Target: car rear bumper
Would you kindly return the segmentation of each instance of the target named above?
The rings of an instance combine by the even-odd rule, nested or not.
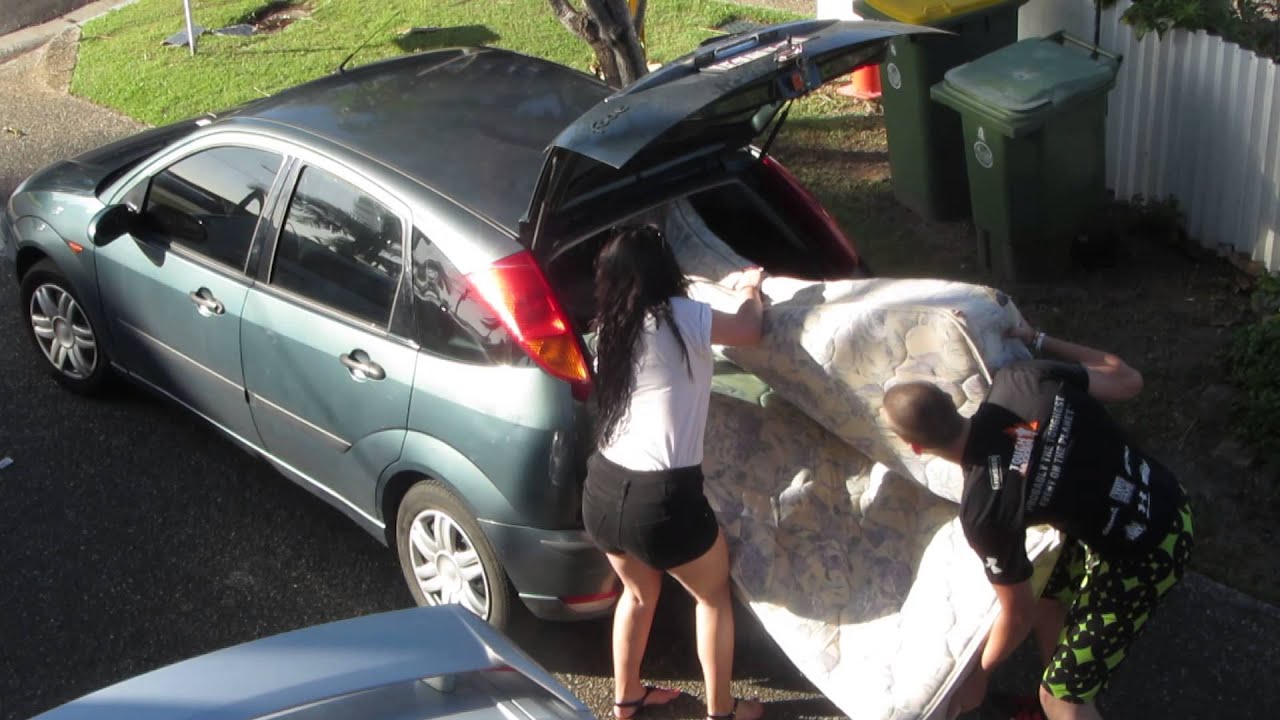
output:
[[[583,530],[545,530],[481,520],[486,535],[507,572],[520,598],[534,615],[542,619],[563,621],[595,618],[610,612],[618,596],[619,584],[603,553],[592,543]]]

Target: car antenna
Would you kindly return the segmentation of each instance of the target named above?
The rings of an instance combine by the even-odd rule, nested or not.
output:
[[[356,54],[368,44],[375,36],[381,32],[395,20],[400,16],[401,12],[397,11],[385,22],[371,33],[358,45],[351,52],[340,64],[335,72],[339,73],[343,73],[347,64],[354,58]]]

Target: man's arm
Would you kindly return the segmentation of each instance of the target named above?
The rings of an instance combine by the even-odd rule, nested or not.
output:
[[[1143,388],[1143,379],[1140,373],[1114,354],[1050,336],[1042,332],[1038,332],[1025,322],[1009,331],[1009,335],[1021,340],[1034,350],[1064,360],[1078,362],[1087,372],[1089,384],[1088,393],[1100,401],[1124,401],[1137,396]]]
[[[984,671],[989,672],[1013,654],[1026,638],[1033,626],[1033,614],[1035,607],[1035,599],[1029,580],[1011,585],[1001,585],[993,584],[1001,610],[990,632],[982,655],[981,666]]]
[[[948,717],[953,718],[980,705],[985,697],[990,676],[996,667],[1013,654],[1030,633],[1033,626],[1035,601],[1029,580],[1010,585],[993,584],[1001,609],[986,639],[979,664],[966,679],[952,701]]]

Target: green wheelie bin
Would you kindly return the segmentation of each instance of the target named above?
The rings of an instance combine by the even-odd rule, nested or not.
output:
[[[963,156],[959,148],[960,124],[956,115],[930,102],[929,88],[943,79],[945,71],[1017,41],[1018,8],[1028,0],[854,0],[854,11],[863,19],[892,21],[940,28],[956,34],[894,38],[880,66],[882,91],[881,100],[884,112],[893,190],[898,201],[925,219],[938,221],[968,219],[970,212]]]
[[[992,275],[1005,280],[1040,279],[1064,270],[1069,266],[1072,241],[1079,237],[1106,202],[1105,173],[1105,125],[1108,92],[1114,86],[1121,59],[1060,32],[1049,37],[1024,40],[952,70],[931,90],[934,100],[958,112],[964,129],[961,147],[965,153],[974,222],[978,232],[978,260]]]

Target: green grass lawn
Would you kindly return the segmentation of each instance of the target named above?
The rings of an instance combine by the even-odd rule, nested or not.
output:
[[[163,39],[185,28],[181,3],[176,0],[140,0],[85,25],[71,92],[147,123],[159,124],[235,105],[329,73],[365,39],[372,38],[353,60],[353,65],[424,49],[465,45],[492,45],[542,57],[586,70],[593,57],[587,45],[563,28],[545,0],[314,0],[298,3],[310,9],[310,15],[275,33],[244,38],[202,35],[194,58],[185,47],[162,47]],[[651,61],[665,61],[680,56],[714,33],[712,26],[737,18],[773,23],[795,18],[792,14],[714,0],[658,0],[650,4],[646,36]],[[267,0],[192,0],[194,22],[210,29],[246,21]],[[402,31],[410,27],[437,27],[439,31],[405,36]]]

